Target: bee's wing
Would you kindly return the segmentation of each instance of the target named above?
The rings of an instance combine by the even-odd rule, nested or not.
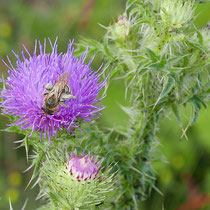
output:
[[[56,82],[56,84],[59,83],[57,84],[67,85],[68,84],[70,75],[69,72],[65,72],[61,74],[58,78]]]
[[[68,84],[70,75],[69,72],[65,72],[61,74],[58,78],[54,86],[55,95],[58,99],[59,98],[66,85]]]

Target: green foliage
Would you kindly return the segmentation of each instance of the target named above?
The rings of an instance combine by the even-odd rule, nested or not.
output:
[[[194,1],[188,1],[184,3],[181,1],[149,1],[137,0],[135,1],[127,1],[126,10],[124,14],[127,14],[126,24],[122,24],[121,30],[118,29],[119,21],[106,28],[107,31],[102,42],[91,41],[87,40],[79,45],[80,50],[86,43],[90,44],[90,48],[95,52],[100,53],[106,62],[110,63],[111,75],[110,80],[117,77],[124,78],[127,91],[131,93],[129,107],[123,109],[129,117],[129,122],[125,128],[114,128],[112,132],[116,140],[106,143],[111,145],[108,151],[114,161],[119,161],[118,165],[121,176],[121,198],[116,202],[116,206],[122,208],[132,206],[137,209],[139,201],[145,199],[149,194],[152,188],[155,188],[155,174],[152,168],[152,162],[160,157],[157,156],[157,149],[158,141],[156,135],[159,122],[172,111],[175,115],[182,130],[186,137],[186,129],[196,122],[202,104],[209,100],[209,94],[205,91],[209,89],[209,32],[205,29],[198,30],[193,24],[193,14],[195,7]],[[183,125],[179,109],[182,105],[186,106],[188,103],[192,105],[192,111],[187,128],[183,128]],[[126,35],[122,37],[117,34],[116,30]],[[121,31],[126,30],[126,33]]]

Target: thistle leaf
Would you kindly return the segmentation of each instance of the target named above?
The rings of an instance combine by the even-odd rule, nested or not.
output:
[[[192,103],[192,119],[190,123],[190,127],[191,126],[197,121],[199,114],[199,112],[201,108],[201,100],[197,97],[193,97],[191,101]]]
[[[149,56],[153,61],[157,61],[158,60],[158,56],[151,50],[152,49],[146,48],[147,53]]]
[[[4,129],[1,129],[1,131],[4,131],[13,133],[26,134],[26,131],[21,130],[21,128],[17,126],[13,125],[13,126],[8,127]]]
[[[117,77],[115,76],[123,70],[123,69],[118,67],[118,68],[113,69],[110,74],[109,79],[110,80],[115,77]]]
[[[165,97],[171,90],[174,86],[175,82],[174,75],[173,77],[170,73],[166,78],[166,81],[162,91],[160,94],[160,95],[154,106],[155,107],[161,99]]]
[[[29,145],[28,140],[28,136],[27,133],[23,140],[21,146],[25,145],[23,146],[25,146],[26,155],[27,163],[28,161],[28,157]]]
[[[178,105],[174,103],[171,105],[172,109],[172,110],[177,119],[178,122],[181,128],[183,128],[183,125],[179,110]]]
[[[10,210],[14,210],[13,209],[10,198],[9,199]]]

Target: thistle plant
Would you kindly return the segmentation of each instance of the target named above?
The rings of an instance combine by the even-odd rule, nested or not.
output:
[[[153,162],[162,158],[158,152],[159,141],[157,137],[158,126],[161,121],[172,112],[176,117],[179,124],[183,132],[182,138],[187,137],[186,132],[188,127],[193,125],[196,121],[201,108],[206,106],[205,102],[209,100],[209,29],[203,29],[199,30],[193,25],[194,11],[196,5],[194,1],[171,1],[167,0],[161,1],[128,0],[125,12],[123,16],[124,24],[122,24],[122,15],[116,23],[105,28],[107,32],[101,42],[97,42],[93,40],[85,40],[78,46],[84,50],[84,43],[88,43],[91,51],[99,53],[111,66],[109,81],[115,78],[124,79],[126,87],[125,96],[131,105],[122,108],[130,118],[127,128],[120,128],[114,129],[118,137],[111,144],[108,151],[114,160],[119,161],[118,166],[119,166],[121,194],[116,202],[116,207],[122,208],[131,207],[138,209],[140,201],[146,199],[149,195],[152,189],[159,191],[155,186],[156,176],[152,166]],[[182,118],[182,114],[180,110],[188,104],[191,106],[192,113],[188,116],[189,122],[185,127]],[[126,94],[130,92],[130,96]],[[121,27],[119,31],[119,24]]]
[[[32,180],[36,180],[40,187],[40,193],[38,197],[45,199],[46,203],[42,209],[53,208],[57,209],[96,208],[100,204],[100,208],[127,209],[139,209],[141,201],[149,197],[151,190],[159,190],[156,186],[156,174],[153,168],[153,162],[162,158],[158,150],[159,140],[157,136],[160,121],[171,113],[175,115],[178,123],[184,133],[180,138],[187,137],[186,130],[196,122],[200,109],[206,106],[205,102],[209,100],[210,87],[209,60],[209,29],[197,29],[193,23],[196,4],[193,0],[184,1],[180,0],[127,0],[125,12],[110,26],[104,26],[106,33],[100,42],[95,40],[83,40],[77,44],[76,55],[83,53],[79,59],[73,56],[72,43],[68,48],[67,53],[58,54],[56,43],[52,48],[52,53],[46,53],[40,43],[40,54],[27,57],[24,57],[22,62],[17,55],[17,67],[9,66],[9,77],[4,82],[6,86],[2,91],[2,100],[3,114],[11,117],[12,123],[8,130],[23,133],[27,136],[20,143],[28,150],[29,146],[33,147],[35,154],[31,156],[34,169]],[[107,87],[112,84],[112,79],[119,79],[124,80],[126,87],[125,96],[130,105],[122,108],[129,117],[128,124],[124,127],[102,128],[95,123],[91,124],[91,120],[98,117],[94,115],[99,113],[105,106],[97,104],[103,98],[97,98],[99,92],[107,82]],[[64,101],[66,106],[59,105],[57,111],[49,114],[43,113],[44,93],[47,84],[55,85],[59,77],[65,72],[69,72],[68,86],[72,97]],[[98,55],[107,65],[109,74],[108,79],[106,71],[93,71],[90,67],[91,61],[85,64],[88,45],[88,56]],[[76,149],[88,151],[103,158],[105,167],[112,163],[116,163],[117,170],[108,168],[100,175],[100,164],[95,162],[88,154],[77,155],[71,152]],[[188,118],[189,122],[186,126],[182,119],[182,107],[190,106],[192,111]],[[51,145],[46,141],[39,141],[43,133],[49,138]],[[62,154],[65,145],[68,154],[72,153],[70,158]],[[113,174],[117,171],[117,179]]]

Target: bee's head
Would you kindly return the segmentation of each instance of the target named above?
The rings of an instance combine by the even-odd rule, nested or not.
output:
[[[50,99],[47,99],[45,103],[48,108],[54,108],[56,105],[56,100],[52,98],[48,98]]]
[[[54,112],[44,107],[42,107],[42,111],[47,115],[52,115],[53,113]]]

